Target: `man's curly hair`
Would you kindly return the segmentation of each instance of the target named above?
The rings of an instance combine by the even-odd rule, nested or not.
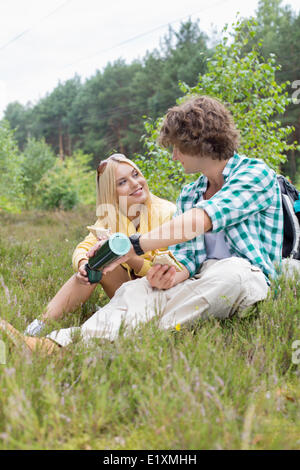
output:
[[[208,156],[213,159],[225,160],[231,158],[237,149],[239,142],[239,133],[236,128],[231,114],[222,103],[215,99],[207,96],[197,96],[190,99],[178,106],[175,106],[169,109],[162,125],[158,141],[164,147],[174,146],[180,150],[180,152],[191,155]]]

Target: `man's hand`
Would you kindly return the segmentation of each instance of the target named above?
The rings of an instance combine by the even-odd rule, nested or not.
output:
[[[109,237],[104,235],[99,237],[98,238],[99,241],[87,252],[87,257],[89,258],[94,256],[96,252],[104,243]]]
[[[189,272],[186,267],[183,267],[183,271],[177,272],[174,266],[171,267],[167,265],[162,265],[158,264],[153,266],[148,272],[146,277],[151,286],[151,287],[155,287],[159,289],[168,289],[188,279],[189,277]]]
[[[132,245],[128,253],[125,255],[119,258],[108,265],[102,271],[104,275],[109,272],[113,271],[118,265],[125,263],[131,258],[135,257],[136,255],[133,247]]]
[[[174,286],[175,284],[176,272],[176,268],[173,266],[171,267],[167,265],[162,265],[158,264],[151,267],[146,276],[148,281],[153,288],[164,289],[162,290],[168,289]]]

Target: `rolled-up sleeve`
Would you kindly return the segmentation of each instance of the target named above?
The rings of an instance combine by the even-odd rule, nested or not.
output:
[[[84,259],[84,260],[88,261],[87,254],[87,253],[98,241],[98,239],[91,233],[89,233],[82,242],[79,243],[75,249],[72,256],[72,262],[73,268],[75,272],[78,271],[78,266],[80,261]]]
[[[264,165],[257,164],[248,166],[246,171],[242,170],[238,171],[232,179],[226,184],[213,196],[208,200],[202,200],[194,206],[205,210],[212,222],[212,232],[217,232],[243,221],[247,219],[254,214],[265,210],[271,205],[274,198],[274,191],[276,191],[277,181],[275,172],[266,170]]]
[[[194,245],[193,240],[171,246],[169,248],[172,252],[178,262],[179,262],[186,267],[190,274],[190,277],[194,276],[196,272],[197,268],[195,260]]]

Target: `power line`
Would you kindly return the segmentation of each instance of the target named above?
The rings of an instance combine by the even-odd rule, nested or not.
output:
[[[196,14],[204,11],[213,7],[216,7],[223,3],[230,1],[228,0],[220,0],[214,4],[207,7],[201,9],[177,19],[154,28],[145,32],[123,41],[114,45],[109,48],[100,50],[93,54],[89,56],[83,57],[72,63],[64,67],[63,70],[71,67],[83,61],[88,60],[102,54],[129,43],[130,42],[137,40],[152,33],[164,28],[169,25],[176,23]]]
[[[5,49],[7,47],[12,43],[18,40],[22,37],[28,33],[33,29],[39,24],[47,19],[54,14],[72,0],[67,0],[62,4],[60,5],[43,17],[31,27],[18,34],[18,35],[14,37],[0,47],[0,51]]]

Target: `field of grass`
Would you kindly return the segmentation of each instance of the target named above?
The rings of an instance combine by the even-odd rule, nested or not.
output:
[[[295,280],[280,278],[280,289],[273,289],[268,299],[241,319],[201,322],[195,327],[178,331],[159,331],[154,320],[129,337],[122,336],[114,343],[94,342],[86,349],[79,342],[65,349],[62,354],[45,358],[35,353],[27,359],[18,349],[11,347],[2,333],[2,339],[6,345],[6,364],[0,364],[0,449],[272,449],[300,449],[300,366],[292,362],[292,343],[300,338],[300,293]],[[87,232],[85,227],[94,221],[94,208],[84,208],[68,213],[25,213],[18,215],[0,214],[0,316],[22,331],[30,321],[42,312],[46,304],[72,273],[71,256],[75,246]],[[64,326],[78,325],[95,311],[96,305],[103,305],[109,300],[99,287],[88,302],[76,312],[67,316],[60,324]]]

